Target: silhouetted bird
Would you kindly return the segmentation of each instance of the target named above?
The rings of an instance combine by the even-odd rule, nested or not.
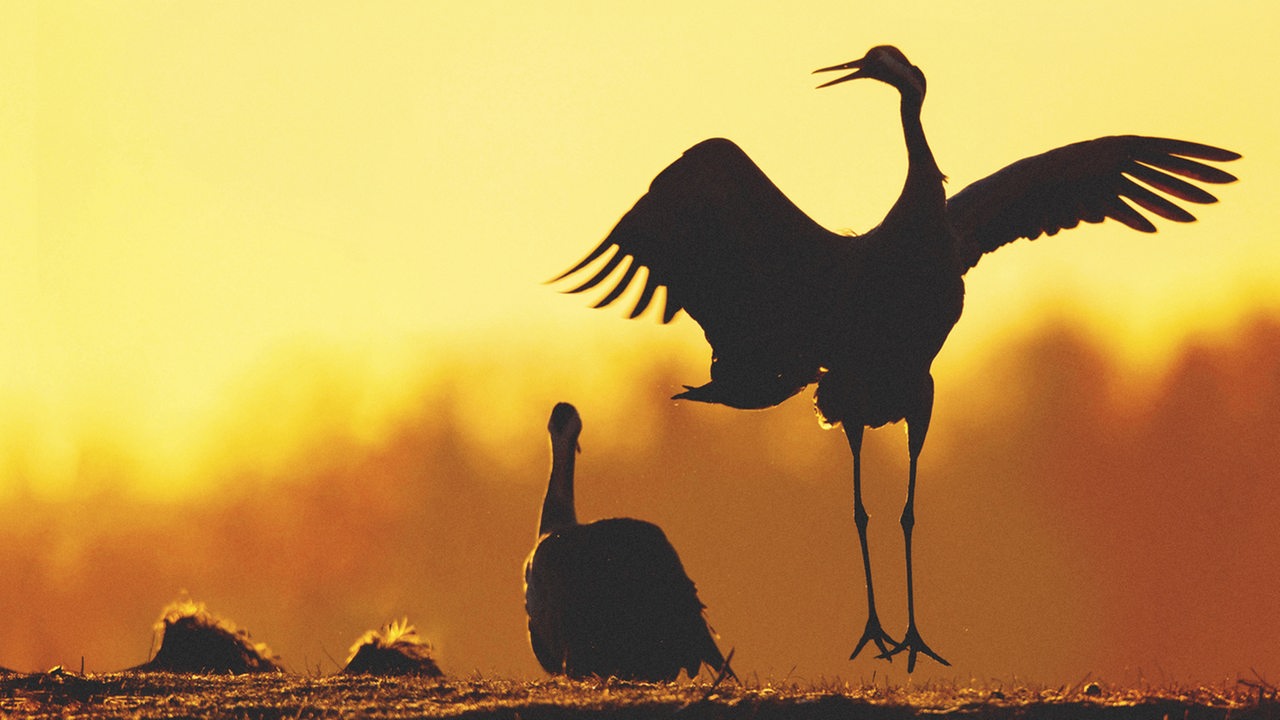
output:
[[[683,668],[690,677],[696,676],[703,663],[718,671],[727,666],[703,614],[704,608],[676,553],[661,529],[654,524],[624,517],[584,524],[577,523],[574,496],[574,465],[582,423],[574,406],[561,402],[554,407],[548,425],[552,449],[552,468],[541,515],[537,542],[525,566],[525,598],[531,647],[541,666],[549,673],[580,677],[593,675],[656,681],[673,681]]]
[[[664,323],[684,308],[702,327],[712,348],[711,381],[674,397],[742,408],[763,408],[775,405],[816,382],[815,406],[825,427],[842,424],[854,459],[854,502],[868,596],[868,620],[851,658],[873,641],[887,659],[906,649],[910,671],[919,652],[947,664],[923,642],[916,627],[911,566],[911,541],[917,460],[924,443],[935,395],[930,365],[962,311],[965,273],[985,254],[1019,238],[1031,238],[1111,217],[1138,231],[1155,232],[1154,224],[1123,200],[1177,223],[1195,220],[1189,212],[1134,180],[1186,202],[1213,203],[1216,197],[1174,175],[1208,183],[1230,183],[1234,176],[1194,160],[1229,161],[1238,153],[1191,142],[1138,136],[1106,137],[1061,147],[1013,164],[947,198],[942,174],[926,141],[920,118],[926,86],[924,74],[896,48],[880,45],[858,60],[816,71],[853,70],[820,88],[859,78],[875,78],[898,89],[909,164],[903,191],[880,225],[860,236],[843,236],[824,229],[798,209],[733,142],[710,139],[692,147],[666,169],[598,247],[556,280],[575,275],[614,249],[596,272],[568,293],[599,286],[629,257],[625,270],[595,307],[616,301],[644,267],[648,271],[631,317],[641,315],[661,285],[666,288]],[[859,456],[863,430],[906,420],[910,463],[906,503],[901,517],[906,553],[909,628],[900,643],[883,632],[876,613],[866,530],[868,519],[861,497]]]

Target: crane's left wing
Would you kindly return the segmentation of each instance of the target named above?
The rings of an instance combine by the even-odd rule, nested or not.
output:
[[[599,269],[567,292],[576,293],[601,285],[612,288],[594,307],[604,307],[619,299],[644,267],[646,274],[630,317],[637,317],[651,304],[659,287],[667,288],[662,317],[666,323],[682,308],[701,325],[713,350],[712,383],[679,396],[749,409],[775,405],[817,379],[819,364],[814,347],[821,335],[820,324],[841,253],[851,240],[822,228],[795,206],[739,147],[726,139],[711,139],[689,149],[654,179],[649,189],[595,249],[556,280],[574,275],[601,261]]]
[[[974,267],[983,255],[1019,238],[1031,239],[1077,226],[1079,222],[1098,223],[1110,217],[1135,230],[1149,233],[1157,230],[1150,220],[1125,200],[1155,215],[1177,222],[1193,222],[1194,216],[1159,192],[1187,202],[1202,204],[1217,202],[1217,197],[1181,178],[1215,184],[1234,182],[1236,176],[1198,161],[1225,162],[1241,157],[1236,152],[1197,143],[1170,139],[1138,136],[1113,136],[1067,145],[1017,162],[966,187],[948,200],[948,216],[962,243],[961,256],[968,268]]]

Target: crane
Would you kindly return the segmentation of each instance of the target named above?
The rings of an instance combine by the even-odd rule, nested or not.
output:
[[[927,85],[923,72],[896,48],[882,44],[859,59],[814,72],[850,71],[818,88],[866,77],[898,89],[908,166],[902,193],[879,225],[859,236],[841,235],[823,228],[794,205],[735,143],[718,137],[693,146],[654,179],[649,189],[586,257],[552,281],[586,277],[568,293],[579,293],[598,286],[624,267],[595,307],[609,306],[635,283],[641,287],[630,317],[640,316],[663,286],[666,300],[656,303],[666,324],[682,309],[699,323],[712,350],[709,382],[673,397],[751,410],[774,406],[816,382],[815,408],[823,427],[842,426],[853,457],[854,513],[866,582],[868,618],[850,659],[872,642],[886,660],[906,650],[910,673],[919,653],[949,665],[921,639],[915,617],[912,552],[917,465],[931,417],[934,391],[931,363],[962,313],[965,275],[985,255],[1009,243],[1111,218],[1139,232],[1155,232],[1156,227],[1141,211],[1180,223],[1196,218],[1168,197],[1197,204],[1216,203],[1216,197],[1186,179],[1215,184],[1235,181],[1234,175],[1200,161],[1225,162],[1241,157],[1235,152],[1188,141],[1130,135],[1104,137],[1060,147],[1013,163],[947,198],[943,175],[926,140],[920,116]],[[860,453],[864,430],[900,421],[907,426],[909,470],[906,499],[900,519],[906,556],[908,626],[901,642],[884,632],[877,615],[867,539],[868,515],[862,503]]]
[[[530,642],[538,661],[548,673],[580,677],[595,675],[654,681],[673,681],[683,668],[690,678],[696,676],[704,663],[717,672],[733,676],[704,617],[704,607],[676,552],[661,529],[654,524],[630,518],[611,518],[580,525],[576,518],[574,494],[574,465],[582,423],[576,407],[560,402],[553,408],[548,424],[552,450],[552,468],[539,523],[537,542],[525,565],[525,594]]]

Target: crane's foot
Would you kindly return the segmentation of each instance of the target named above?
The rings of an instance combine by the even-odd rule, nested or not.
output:
[[[868,642],[873,642],[882,653],[876,657],[890,659],[899,644],[883,630],[877,616],[873,613],[869,615],[864,633],[851,654],[849,660],[855,659]],[[895,646],[892,648],[887,646]]]
[[[909,673],[914,670],[918,654],[923,654],[946,666],[951,664],[935,652],[923,641],[914,623],[910,624],[902,642],[895,643],[893,648],[876,657],[892,660],[892,657],[904,651],[908,651],[908,661],[907,668]]]

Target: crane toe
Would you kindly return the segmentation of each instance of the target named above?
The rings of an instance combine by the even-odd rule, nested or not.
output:
[[[850,656],[850,660],[855,659],[868,642],[873,642],[882,653],[876,657],[891,659],[892,654],[896,652],[900,644],[883,630],[877,616],[873,613],[868,618],[864,632]]]
[[[950,663],[935,652],[924,642],[913,623],[908,629],[902,642],[894,643],[894,647],[876,656],[891,661],[894,656],[904,651],[908,651],[908,663],[907,667],[908,673],[913,672],[918,654],[923,654],[945,666],[950,666]]]

